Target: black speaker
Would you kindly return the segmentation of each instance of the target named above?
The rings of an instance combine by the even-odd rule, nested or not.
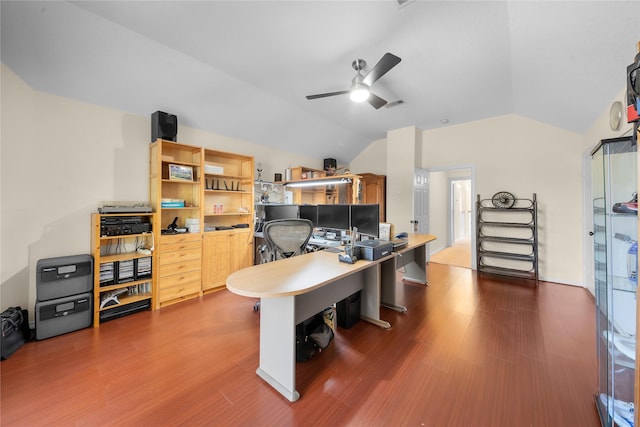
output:
[[[160,111],[157,111],[151,114],[151,143],[158,139],[162,139],[176,142],[177,130],[177,116]]]
[[[324,170],[326,170],[331,169],[329,168],[336,169],[337,168],[337,164],[336,159],[332,158],[325,158],[324,161]]]

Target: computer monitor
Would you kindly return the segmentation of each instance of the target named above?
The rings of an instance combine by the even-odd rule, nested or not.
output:
[[[314,227],[316,227],[318,222],[318,207],[315,205],[299,205],[299,218],[303,219],[307,219],[312,222]]]
[[[357,227],[358,233],[377,238],[379,237],[379,204],[359,204],[357,205],[350,205],[350,224],[352,228]]]
[[[298,219],[298,205],[264,205],[264,222],[275,220],[282,219]]]
[[[326,229],[343,230],[349,230],[350,226],[350,210],[348,204],[320,204],[322,205],[317,205],[318,219],[317,227]]]

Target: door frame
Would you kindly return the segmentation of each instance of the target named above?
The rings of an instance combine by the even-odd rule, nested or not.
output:
[[[595,283],[594,260],[594,246],[593,237],[589,235],[593,230],[592,185],[592,173],[591,166],[592,158],[590,149],[583,154],[582,174],[583,182],[583,258],[583,286],[588,289],[591,294],[595,297]]]
[[[477,179],[477,172],[475,164],[461,164],[444,167],[431,167],[423,168],[429,172],[449,172],[454,170],[469,169],[471,174],[463,175],[464,179],[469,179],[471,182],[471,188],[470,190],[472,195],[477,194],[477,187],[476,183]],[[472,216],[470,235],[471,233],[471,270],[477,270],[476,255],[476,205],[472,196],[471,211],[471,218]],[[451,217],[452,213],[452,201],[447,206],[449,217]],[[450,189],[447,189],[447,193],[450,198]],[[450,179],[447,180],[447,185],[450,186]],[[452,240],[447,235],[448,243]],[[431,185],[432,179],[429,180],[429,185]],[[432,218],[431,213],[428,218]],[[430,211],[433,207],[429,206]],[[463,179],[462,177],[458,179]]]
[[[448,202],[449,206],[449,231],[448,235],[447,246],[452,246],[455,242],[455,214],[454,210],[455,198],[455,190],[454,186],[457,181],[467,181],[472,182],[471,177],[467,176],[462,176],[458,177],[448,177],[449,193],[449,198]],[[473,206],[474,202],[471,190],[470,188],[469,193],[470,200],[469,206]],[[469,230],[470,238],[472,233],[471,226]],[[471,221],[472,224],[475,221]]]

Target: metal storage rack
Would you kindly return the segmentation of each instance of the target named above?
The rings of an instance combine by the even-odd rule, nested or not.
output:
[[[476,219],[476,250],[477,272],[484,273],[509,276],[533,280],[537,286],[539,281],[538,260],[537,211],[537,201],[535,192],[531,199],[519,199],[514,197],[509,193],[502,192],[495,195],[490,199],[483,199],[477,194]],[[500,194],[506,194],[511,197],[506,204],[496,203],[496,196]]]

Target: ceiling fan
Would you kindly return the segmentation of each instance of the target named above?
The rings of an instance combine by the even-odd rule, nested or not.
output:
[[[399,63],[402,59],[390,53],[386,53],[370,71],[364,77],[360,72],[366,66],[366,62],[360,58],[353,61],[352,66],[357,72],[356,76],[352,80],[351,88],[348,90],[306,96],[308,100],[346,94],[350,94],[351,99],[355,102],[362,102],[367,100],[376,110],[387,104],[387,101],[370,92],[370,87],[379,79]]]

